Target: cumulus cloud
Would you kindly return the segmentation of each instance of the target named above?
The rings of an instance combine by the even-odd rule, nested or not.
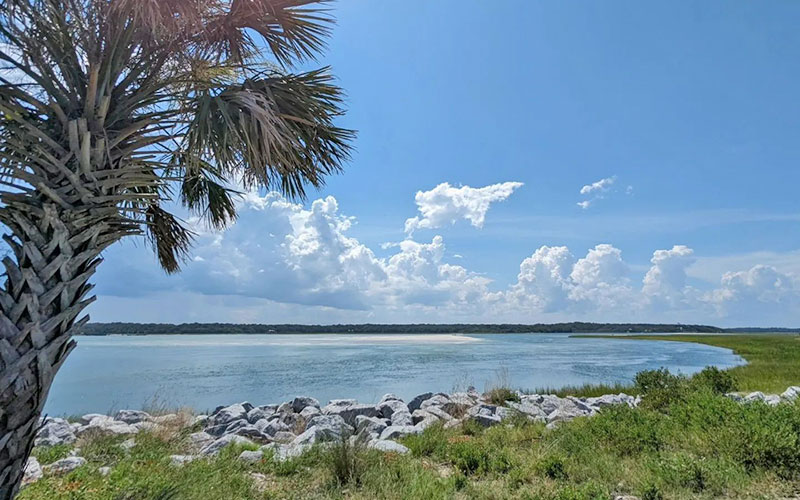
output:
[[[610,244],[598,244],[577,259],[567,246],[542,246],[520,262],[516,282],[498,287],[487,276],[453,262],[459,255],[449,252],[441,235],[426,241],[406,240],[383,246],[388,255],[379,258],[369,247],[350,234],[357,220],[342,213],[337,200],[332,196],[316,200],[308,206],[290,202],[273,192],[263,196],[250,192],[240,201],[240,221],[221,232],[201,228],[192,258],[180,275],[166,276],[159,272],[149,251],[126,244],[115,246],[108,260],[115,264],[100,267],[98,293],[104,304],[157,301],[159,297],[189,296],[184,306],[176,306],[169,314],[200,320],[283,321],[365,321],[524,322],[589,320],[598,321],[652,321],[715,322],[716,318],[753,324],[755,318],[787,325],[800,316],[800,280],[793,273],[762,265],[725,273],[716,286],[693,277],[693,287],[687,281],[687,271],[696,260],[693,250],[683,244],[655,251],[638,288],[620,249]],[[229,311],[230,317],[212,318],[211,311]],[[189,311],[200,304],[208,304],[208,311]]]
[[[492,203],[505,200],[518,188],[522,186],[522,182],[507,182],[495,184],[479,188],[473,188],[469,186],[455,187],[445,182],[428,191],[418,191],[414,199],[421,215],[406,219],[405,228],[406,233],[411,234],[417,229],[436,229],[449,224],[453,224],[462,219],[469,221],[472,226],[479,228],[483,226],[486,214]]]
[[[695,261],[693,249],[683,245],[676,245],[670,250],[656,250],[651,259],[652,266],[647,272],[643,280],[642,292],[651,303],[674,307],[688,300],[695,290],[687,286],[687,270]]]

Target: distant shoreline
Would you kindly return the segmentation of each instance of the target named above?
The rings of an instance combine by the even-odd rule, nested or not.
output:
[[[602,334],[679,334],[760,333],[800,333],[800,329],[780,328],[723,328],[707,325],[624,323],[587,323],[581,322],[546,324],[350,324],[324,325],[274,324],[191,323],[173,324],[161,323],[89,323],[82,328],[81,335],[90,336],[131,335],[135,336],[148,335],[205,335],[238,334],[268,335],[273,334],[407,334],[484,334],[507,333],[533,334],[540,333]]]

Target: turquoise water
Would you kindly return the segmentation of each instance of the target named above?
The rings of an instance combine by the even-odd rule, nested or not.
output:
[[[483,335],[185,335],[78,337],[78,345],[58,374],[45,409],[49,415],[107,412],[124,408],[140,408],[149,404],[186,405],[202,411],[224,404],[246,401],[256,404],[277,403],[299,395],[311,395],[324,403],[333,398],[355,398],[363,402],[376,401],[385,393],[393,392],[406,399],[425,391],[450,391],[472,385],[481,390],[501,378],[515,388],[531,389],[588,383],[630,382],[637,371],[665,366],[674,371],[693,373],[708,365],[728,367],[743,363],[742,359],[725,349],[689,343],[608,339],[572,338],[565,334],[491,334]]]

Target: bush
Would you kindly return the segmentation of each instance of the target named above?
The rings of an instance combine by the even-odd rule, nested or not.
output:
[[[326,463],[333,477],[339,486],[352,485],[360,486],[366,466],[365,454],[362,443],[358,440],[350,441],[343,433],[341,439],[328,450]]]
[[[538,464],[538,468],[543,475],[554,480],[566,480],[568,476],[565,470],[563,460],[554,456],[549,456],[543,460]]]
[[[504,405],[506,401],[520,402],[520,397],[516,392],[506,387],[498,387],[490,390],[485,394],[490,403],[499,406]]]
[[[685,399],[688,387],[686,378],[682,376],[671,374],[665,367],[657,370],[647,370],[637,373],[634,379],[635,388],[641,393],[644,407],[661,411],[665,411],[672,405]]]
[[[488,452],[481,444],[474,440],[469,440],[465,441],[459,441],[452,444],[448,451],[448,459],[465,475],[471,475],[479,472],[488,470],[489,466],[490,457]]]
[[[737,390],[737,382],[734,376],[728,370],[721,370],[716,367],[710,366],[705,368],[691,379],[692,386],[696,388],[705,388],[716,394],[726,394]]]

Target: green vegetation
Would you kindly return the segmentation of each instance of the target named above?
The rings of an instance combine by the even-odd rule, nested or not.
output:
[[[189,323],[177,324],[155,323],[90,323],[83,326],[81,333],[85,335],[138,335],[161,334],[271,334],[316,333],[397,333],[401,334],[414,333],[463,333],[467,334],[494,333],[615,333],[624,332],[647,333],[651,332],[668,333],[682,332],[719,333],[725,331],[716,327],[704,325],[656,324],[622,324],[577,322],[548,324],[361,324],[313,325],[287,324],[241,324],[219,323]]]
[[[278,463],[269,452],[259,463],[251,464],[237,460],[242,447],[227,448],[215,459],[193,461],[182,467],[169,466],[169,455],[186,453],[186,437],[193,429],[137,435],[136,444],[128,453],[117,446],[123,438],[105,438],[77,443],[89,464],[63,477],[46,477],[22,491],[18,500],[127,499],[147,500],[166,498],[193,500],[305,498],[404,499],[550,499],[557,500],[608,499],[619,494],[635,495],[644,500],[712,498],[792,498],[800,489],[800,399],[773,407],[759,401],[743,405],[722,394],[733,389],[779,392],[800,382],[798,355],[800,339],[787,336],[684,336],[667,340],[687,340],[733,348],[751,363],[728,371],[709,368],[689,379],[658,369],[639,373],[631,387],[603,387],[603,392],[635,392],[643,397],[640,407],[610,406],[595,416],[563,423],[552,429],[517,415],[508,424],[487,428],[471,423],[450,430],[436,424],[421,434],[402,439],[410,454],[384,453],[344,442],[325,449],[318,447],[300,457]],[[68,448],[34,449],[34,454],[44,462],[63,457]],[[98,467],[112,466],[110,476],[100,477]]]
[[[738,391],[762,391],[768,393],[780,393],[789,386],[800,384],[800,336],[783,334],[775,335],[757,334],[759,335],[702,335],[658,336],[654,335],[640,336],[609,336],[605,338],[673,341],[698,343],[731,349],[747,361],[746,365],[735,367],[726,371],[736,382]]]
[[[772,407],[760,402],[744,405],[713,392],[705,383],[682,384],[672,401],[661,408],[610,407],[594,417],[577,419],[549,431],[544,425],[517,418],[510,424],[485,429],[476,425],[448,430],[436,424],[422,434],[405,438],[403,442],[412,452],[406,455],[387,454],[340,442],[328,449],[315,448],[303,456],[279,464],[269,453],[259,463],[249,464],[236,459],[243,447],[226,448],[216,459],[194,461],[182,467],[169,466],[169,454],[184,453],[186,429],[171,435],[137,435],[136,446],[126,453],[117,446],[121,438],[80,443],[90,464],[63,477],[47,477],[22,491],[19,500],[156,498],[172,487],[174,499],[373,498],[608,499],[614,494],[633,494],[643,498],[765,498],[788,497],[800,487],[800,402]],[[110,476],[103,478],[96,470],[102,466],[113,466]]]

